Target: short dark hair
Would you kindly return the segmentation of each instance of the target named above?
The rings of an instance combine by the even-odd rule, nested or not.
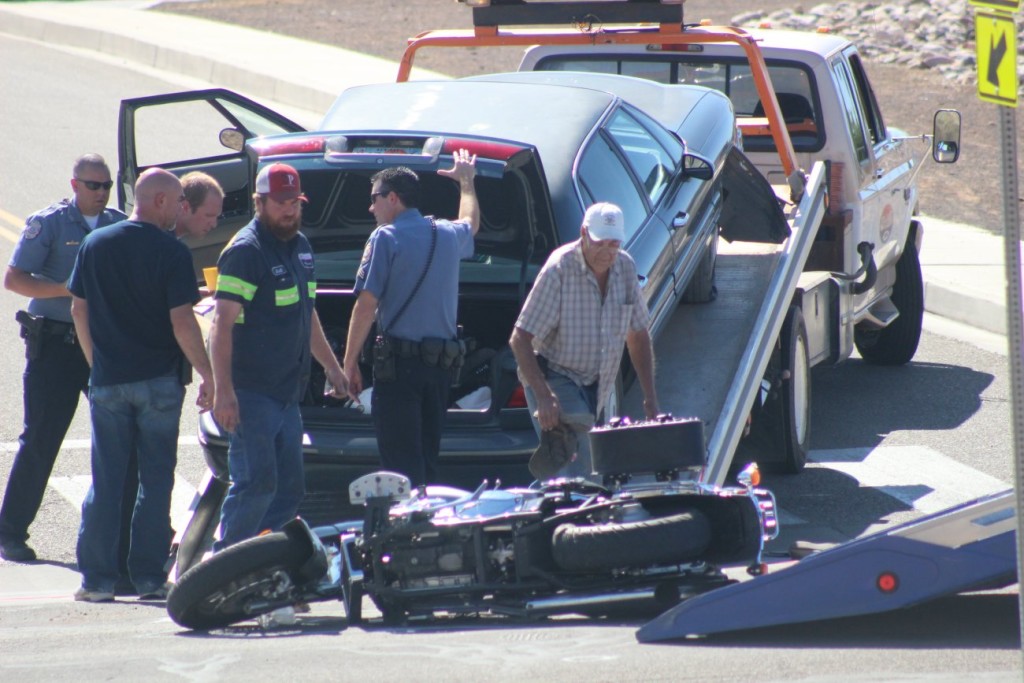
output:
[[[387,191],[392,191],[396,193],[404,206],[408,208],[418,208],[420,198],[420,188],[419,179],[416,173],[407,167],[392,167],[377,172],[371,179],[371,183],[380,183],[381,187]]]
[[[181,176],[182,192],[193,214],[206,200],[208,195],[212,192],[223,199],[224,192],[217,180],[211,176],[200,171],[193,171]]]

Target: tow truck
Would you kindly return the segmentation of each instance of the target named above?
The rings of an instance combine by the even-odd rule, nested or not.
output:
[[[780,246],[722,237],[716,258],[704,266],[706,305],[681,305],[667,352],[689,361],[680,371],[685,380],[661,389],[663,403],[701,416],[710,431],[701,483],[721,485],[734,462],[746,458],[795,474],[805,465],[810,431],[810,368],[844,361],[857,349],[865,362],[899,366],[912,360],[920,337],[924,303],[919,255],[925,231],[918,217],[916,178],[929,153],[937,164],[956,163],[960,153],[960,114],[954,110],[937,110],[931,135],[910,136],[887,127],[855,45],[834,35],[745,29],[683,23],[683,0],[629,0],[622,2],[525,2],[521,0],[460,0],[474,9],[472,31],[429,31],[410,39],[400,67],[399,80],[407,79],[416,51],[424,47],[528,46],[520,71],[597,71],[715,88],[730,96],[745,157],[772,182],[792,232]],[[793,565],[686,600],[642,627],[636,637],[642,642],[695,637],[735,630],[886,611],[969,590],[1003,587],[1016,581],[1016,505],[1010,490],[959,505],[898,527],[817,552]],[[532,26],[554,23],[565,27],[538,29]],[[701,141],[687,140],[698,151]]]
[[[561,2],[510,0],[461,0],[473,9],[473,30],[427,31],[409,39],[397,79],[407,80],[418,50],[428,47],[520,46],[527,49],[519,71],[533,71],[540,82],[556,71],[595,71],[716,88],[731,97],[744,156],[772,183],[792,232],[779,246],[732,235],[720,241],[701,270],[705,305],[681,305],[660,352],[682,360],[679,382],[659,388],[663,405],[701,418],[709,429],[707,463],[702,482],[721,486],[734,464],[753,459],[766,468],[795,474],[804,468],[810,439],[811,367],[845,361],[857,350],[867,362],[897,366],[911,361],[918,345],[924,306],[919,254],[925,230],[918,219],[916,178],[929,153],[938,164],[954,163],[959,156],[960,116],[954,109],[935,112],[933,133],[911,136],[887,127],[854,44],[828,33],[800,33],[683,23],[684,0],[628,0],[616,2]],[[690,148],[700,150],[701,140],[686,140]]]

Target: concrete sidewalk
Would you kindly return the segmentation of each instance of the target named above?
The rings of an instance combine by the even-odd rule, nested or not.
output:
[[[394,80],[397,73],[397,63],[338,48],[221,23],[143,10],[149,3],[138,0],[75,2],[0,3],[0,32],[26,39],[95,51],[136,63],[204,81],[216,86],[242,91],[252,97],[315,112],[325,112],[340,91],[353,85]],[[979,229],[924,216],[924,238],[921,259],[924,274],[926,311],[990,332],[1006,334],[1006,283],[1003,238]],[[446,77],[426,70],[413,70],[413,79]]]

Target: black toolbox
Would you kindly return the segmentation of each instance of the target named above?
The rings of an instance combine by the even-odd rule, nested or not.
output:
[[[669,415],[662,415],[653,420],[637,422],[616,418],[607,425],[592,429],[589,434],[594,469],[599,474],[612,476],[645,473],[663,473],[672,471],[699,470],[706,465],[706,450],[703,421],[695,417],[676,418]]]

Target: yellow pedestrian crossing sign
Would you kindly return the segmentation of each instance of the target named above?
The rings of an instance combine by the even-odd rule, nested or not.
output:
[[[977,12],[975,18],[977,54],[977,86],[979,99],[1016,108],[1018,99],[1017,54],[1015,22],[1013,16],[1000,13],[985,13]]]

